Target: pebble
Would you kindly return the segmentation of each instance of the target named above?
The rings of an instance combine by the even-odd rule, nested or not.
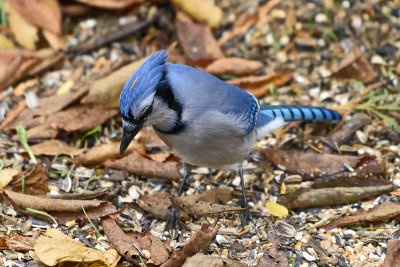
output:
[[[316,15],[315,18],[315,22],[321,24],[326,23],[328,22],[328,18],[326,14],[322,13],[320,13]]]
[[[307,252],[302,252],[303,257],[308,261],[315,261],[316,259],[316,257],[312,255],[311,255]]]
[[[139,199],[140,195],[139,190],[140,192],[140,188],[136,185],[132,185],[128,190],[128,192],[130,196],[133,200],[135,200]]]
[[[381,56],[377,55],[373,55],[371,59],[371,63],[374,64],[386,66],[387,64],[387,63]]]
[[[24,94],[25,96],[26,104],[29,109],[34,109],[38,107],[39,107],[39,99],[36,93],[29,91]]]
[[[232,182],[232,185],[237,186],[239,186],[241,182],[241,180],[239,176],[236,176]]]
[[[217,243],[221,245],[222,244],[230,243],[222,236],[223,235],[217,234],[215,238]]]
[[[361,17],[355,15],[355,16],[352,17],[352,20],[351,24],[354,29],[357,30],[362,26],[362,21]]]

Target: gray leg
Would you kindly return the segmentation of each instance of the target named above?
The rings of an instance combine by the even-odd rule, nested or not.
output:
[[[170,209],[168,217],[166,222],[165,229],[170,231],[172,237],[175,238],[176,232],[175,230],[179,230],[181,228],[179,215],[178,210],[175,206],[172,205],[171,209]],[[181,196],[185,182],[190,175],[193,166],[189,164],[185,163],[183,163],[184,172],[182,180],[178,190],[178,197]],[[173,235],[172,231],[173,232],[175,233]]]
[[[247,224],[248,219],[251,217],[250,210],[248,205],[244,183],[243,170],[241,167],[239,170],[239,173],[241,181],[242,193],[242,197],[241,202],[242,200],[241,206],[242,208],[246,208],[246,209],[241,211],[240,215],[240,219],[242,228],[244,228]]]

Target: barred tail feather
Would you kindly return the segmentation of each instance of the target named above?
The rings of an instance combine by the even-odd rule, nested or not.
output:
[[[287,122],[302,120],[341,120],[341,115],[334,111],[324,108],[308,106],[300,105],[267,105],[261,106],[259,112],[270,117],[275,118],[279,118],[277,117],[283,118],[284,121]]]

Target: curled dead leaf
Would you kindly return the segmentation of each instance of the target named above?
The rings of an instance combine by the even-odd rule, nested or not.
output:
[[[44,220],[52,222],[51,218],[36,213],[28,212],[25,208],[32,208],[38,210],[45,211],[57,220],[59,224],[64,224],[70,220],[85,219],[88,217],[93,220],[108,215],[113,214],[117,212],[116,208],[108,201],[86,200],[68,200],[42,197],[23,194],[7,190],[3,191],[3,197],[5,201],[12,204],[16,210],[29,215],[40,218]],[[82,210],[82,205],[87,213],[87,217]]]
[[[385,202],[371,209],[367,210],[361,210],[346,216],[340,217],[333,220],[329,223],[320,227],[330,230],[331,229],[342,227],[347,225],[351,225],[363,223],[370,223],[388,220],[392,218],[400,216],[400,203],[396,202],[389,201],[385,201]]]
[[[102,219],[102,225],[105,233],[110,242],[118,252],[122,256],[129,261],[139,265],[141,261],[140,262],[141,251],[146,250],[150,251],[150,258],[142,258],[146,264],[153,264],[158,266],[164,263],[168,260],[171,249],[169,245],[169,241],[161,241],[159,237],[153,236],[150,232],[146,232],[146,234],[136,232],[132,232],[127,234],[120,228],[114,220],[109,217]],[[140,248],[140,253],[137,249],[136,246]]]
[[[201,229],[195,232],[190,238],[183,248],[183,249],[178,252],[173,253],[172,257],[168,261],[161,266],[163,267],[170,267],[181,266],[187,258],[199,252],[203,252],[207,248],[210,243],[215,237],[220,227],[221,226],[217,225],[218,219],[212,224],[207,223],[202,225]]]
[[[253,74],[261,70],[264,66],[262,62],[254,60],[248,60],[240,58],[236,58],[232,57],[233,58],[224,58],[218,59],[213,62],[204,69],[211,74],[218,76],[225,74],[237,75],[239,76]]]
[[[168,162],[162,163],[153,161],[141,156],[138,152],[134,151],[133,152],[124,157],[120,159],[112,160],[114,159],[109,159],[104,162],[103,161],[103,165],[110,168],[114,168],[131,172],[140,175],[154,177],[162,179],[173,180],[178,181],[182,178],[178,171],[176,162]]]
[[[187,16],[181,12],[177,12],[175,24],[177,29],[178,37],[187,58],[192,61],[205,60],[211,60],[224,57],[224,55],[217,43],[211,30],[205,25],[199,24],[194,22]]]
[[[374,80],[377,74],[372,67],[365,56],[362,53],[358,47],[354,45],[354,47],[350,52],[345,55],[340,64],[338,71],[331,76],[335,78],[347,79],[352,78],[360,81],[364,83],[370,82],[370,81]]]
[[[333,205],[350,203],[365,199],[369,199],[389,192],[393,189],[393,185],[390,184],[386,185],[375,186],[357,187],[340,187],[330,188],[308,189],[300,189],[290,194],[284,195],[279,198],[279,202],[282,203],[290,208],[300,208],[317,207]]]
[[[270,84],[273,84],[275,88],[277,88],[289,82],[292,76],[292,72],[282,72],[274,74],[261,76],[250,76],[228,81],[228,83],[232,84],[239,87],[244,90],[248,91],[257,97],[261,97],[265,95],[270,89]]]
[[[22,192],[22,187],[24,188],[24,193],[31,195],[44,195],[49,191],[47,181],[47,169],[40,164],[36,164],[31,168],[21,173],[16,177],[13,180],[10,184],[13,191],[18,192]],[[22,180],[22,176],[24,176],[24,183]],[[24,184],[23,187],[22,183]]]
[[[112,142],[104,144],[98,145],[93,147],[83,155],[69,161],[76,163],[74,164],[78,164],[89,165],[98,164],[107,160],[115,158],[120,157],[119,146],[120,148],[120,142]],[[128,147],[125,153],[129,153],[142,147],[140,144],[133,140]]]

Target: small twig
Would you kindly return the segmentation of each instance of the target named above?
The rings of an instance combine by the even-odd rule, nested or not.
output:
[[[117,29],[114,29],[96,38],[92,39],[87,42],[72,48],[67,51],[68,54],[75,54],[79,55],[88,53],[99,48],[104,46],[110,43],[130,35],[143,29],[151,25],[159,17],[161,10],[155,15],[149,19],[139,23],[135,22],[127,24]]]
[[[21,112],[25,109],[26,105],[26,101],[25,100],[21,100],[16,108],[8,112],[7,116],[3,122],[2,122],[0,126],[0,130],[2,130],[9,124],[15,120]]]

